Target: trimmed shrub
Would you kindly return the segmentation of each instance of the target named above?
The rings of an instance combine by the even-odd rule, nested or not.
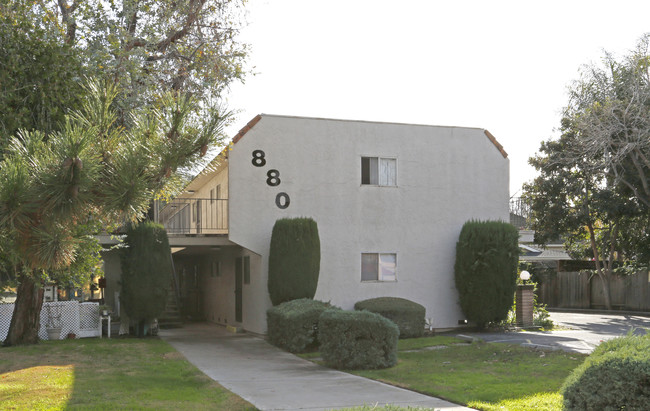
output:
[[[347,311],[330,309],[323,312],[319,321],[319,331],[320,351],[324,361],[328,366],[339,369],[374,369],[391,367],[397,363],[397,343],[399,335],[399,329],[393,322],[377,314],[366,311]]]
[[[304,298],[287,302],[271,308],[267,312],[267,323],[268,329],[267,333],[269,341],[273,344],[292,353],[297,353],[302,352],[309,348],[317,345],[318,324],[319,318],[323,311],[324,311],[332,306],[328,303]]]
[[[518,257],[519,253],[518,244],[518,230],[512,225],[504,222],[494,221],[468,221],[462,228],[456,248],[455,281],[459,296],[460,305],[467,319],[476,323],[478,327],[484,328],[489,322],[498,322],[506,319],[509,310],[513,304],[516,287]]]
[[[568,410],[647,410],[650,403],[650,333],[643,336],[636,336],[630,335],[601,343],[587,359],[568,376],[561,390],[564,397],[564,407]]]
[[[167,299],[167,295],[171,282],[171,253],[166,232],[164,226],[150,222],[145,222],[129,227],[124,242],[126,246],[121,252],[120,256],[122,272],[120,301],[130,320],[138,324],[137,335],[143,336],[145,323],[150,322],[164,311]]]
[[[424,332],[426,310],[424,306],[406,299],[394,297],[380,297],[357,302],[354,307],[357,310],[366,310],[380,315],[392,321],[398,326],[400,334],[398,338],[413,338],[423,336]]]
[[[317,224],[312,218],[278,219],[273,228],[270,247],[268,285],[269,295],[274,306],[292,300],[304,298],[313,299],[316,292],[320,267],[320,243]]]

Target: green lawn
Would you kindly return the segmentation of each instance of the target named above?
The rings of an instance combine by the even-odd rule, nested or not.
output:
[[[165,342],[156,338],[139,339],[129,338],[113,339],[85,339],[42,342],[36,346],[0,348],[0,408],[25,410],[64,409],[121,409],[202,410],[206,409],[233,410],[255,409],[250,404],[225,389],[202,373]]]
[[[562,398],[558,391],[564,380],[584,359],[584,355],[558,351],[544,352],[516,345],[475,343],[469,344],[453,337],[439,336],[399,340],[398,364],[394,367],[381,370],[347,371],[354,374],[378,380],[483,410],[561,410]],[[405,352],[414,349],[419,351]]]

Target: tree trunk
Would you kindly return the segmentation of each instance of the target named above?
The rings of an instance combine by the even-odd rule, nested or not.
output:
[[[609,279],[609,275],[606,275],[606,273],[603,273],[598,275],[598,276],[601,281],[602,287],[603,287],[604,301],[607,310],[612,310]]]
[[[610,272],[603,272],[603,268],[601,265],[601,258],[596,242],[596,237],[594,229],[590,220],[587,224],[588,232],[589,230],[591,248],[594,256],[594,260],[596,267],[596,272],[598,276],[602,281],[605,303],[607,311],[612,309],[610,296],[609,277]]]
[[[43,303],[44,289],[30,277],[22,275],[20,279],[20,283],[17,289],[17,298],[15,302],[14,310],[7,336],[4,342],[4,346],[26,345],[38,343],[39,339],[38,334],[40,326],[40,315]]]

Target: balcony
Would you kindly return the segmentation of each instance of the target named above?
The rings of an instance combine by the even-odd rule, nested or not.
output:
[[[168,202],[156,201],[154,209],[155,220],[159,223],[165,226],[168,234],[173,235],[223,235],[228,234],[228,199],[184,198],[176,198]]]

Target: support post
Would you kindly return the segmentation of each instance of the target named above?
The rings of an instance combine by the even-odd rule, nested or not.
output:
[[[516,326],[525,328],[533,326],[533,302],[534,298],[533,295],[534,285],[518,285],[516,293]]]

